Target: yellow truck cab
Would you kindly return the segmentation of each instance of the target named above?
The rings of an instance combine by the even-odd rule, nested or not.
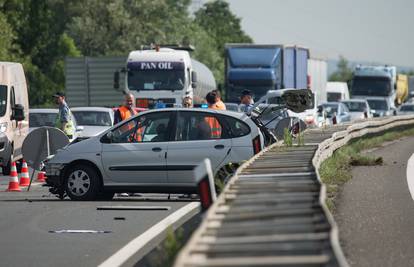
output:
[[[395,101],[396,101],[395,105],[398,106],[399,106],[406,101],[405,100],[408,98],[408,77],[407,75],[399,74],[397,75],[396,86],[396,97]]]
[[[29,131],[28,115],[29,109],[27,86],[25,75],[23,70],[23,66],[19,63],[7,62],[0,62],[0,162],[2,169],[3,175],[8,175],[10,172],[11,162],[22,159],[22,144]]]

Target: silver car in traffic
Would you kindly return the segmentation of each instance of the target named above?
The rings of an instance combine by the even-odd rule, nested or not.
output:
[[[68,146],[61,150],[45,162],[45,167],[48,179],[47,183],[51,188],[51,192],[62,196],[66,193],[72,200],[89,200],[101,197],[112,198],[114,192],[191,193],[196,192],[195,183],[192,171],[205,157],[211,160],[213,171],[216,172],[229,163],[239,163],[249,159],[263,148],[264,141],[262,134],[250,117],[243,113],[205,109],[196,109],[174,108],[172,109],[160,109],[143,112],[126,121],[119,123],[101,134]]]

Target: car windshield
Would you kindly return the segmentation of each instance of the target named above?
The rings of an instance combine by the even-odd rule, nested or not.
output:
[[[29,111],[29,127],[41,127],[45,126],[54,127],[57,115],[57,111],[56,113],[37,113],[35,112],[33,113]]]
[[[112,122],[110,114],[108,112],[88,111],[72,111],[75,117],[77,124],[83,126],[112,126]]]
[[[270,68],[277,57],[281,54],[281,49],[278,47],[249,48],[243,47],[238,47],[240,48],[234,47],[236,48],[230,48],[228,51],[231,65],[234,67],[265,67]]]
[[[346,105],[350,112],[365,112],[367,107],[366,108],[366,103],[362,102],[342,102]]]
[[[414,111],[414,105],[403,105],[402,107],[401,105],[400,111]]]
[[[185,87],[185,76],[184,63],[180,62],[134,62],[128,64],[128,88],[131,90],[181,90]]]
[[[391,88],[390,81],[388,78],[376,77],[355,77],[352,84],[352,95],[356,95],[377,96],[387,96],[391,94],[392,92]]]
[[[367,100],[371,109],[378,110],[388,110],[388,105],[386,101],[384,100]]]
[[[328,92],[327,95],[327,101],[329,102],[333,102],[340,101],[341,99],[341,93],[332,92]]]
[[[334,104],[325,104],[327,105],[323,105],[323,108],[326,112],[328,118],[332,117],[333,115],[338,113],[338,105]]]
[[[7,105],[7,86],[3,85],[0,85],[0,116],[4,116],[4,115],[6,111]]]

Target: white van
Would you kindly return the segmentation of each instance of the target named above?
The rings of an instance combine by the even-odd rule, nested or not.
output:
[[[29,131],[28,115],[29,109],[27,86],[25,75],[23,70],[23,66],[19,63],[5,62],[0,62],[0,163],[2,167],[3,175],[9,175],[11,163],[13,161],[22,159],[22,144]]]
[[[348,87],[347,83],[343,82],[328,82],[326,87],[327,99],[328,102],[339,102],[345,100],[349,100],[350,98]]]

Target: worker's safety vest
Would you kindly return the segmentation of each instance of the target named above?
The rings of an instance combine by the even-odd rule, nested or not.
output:
[[[121,117],[122,121],[126,120],[133,116],[137,114],[134,110],[131,111],[130,109],[124,106],[122,106],[117,110],[119,110]],[[131,142],[142,142],[143,127],[139,126],[135,134],[133,134],[130,136],[128,141]],[[134,126],[129,125],[129,129],[130,129]]]
[[[134,110],[130,110],[130,109],[124,106],[122,106],[117,110],[119,110],[121,117],[122,121],[123,121],[129,118],[134,115],[136,115],[136,112]]]
[[[69,119],[64,128],[63,131],[67,136],[69,136],[73,137],[74,133],[75,133],[75,129],[73,121],[73,116],[70,110],[69,111]],[[56,117],[55,123],[55,127],[60,129],[62,128],[62,124],[60,116],[60,112],[59,111]]]
[[[215,138],[220,138],[221,136],[222,129],[221,126],[216,118],[212,117],[206,117],[205,119],[209,126],[210,126],[211,130],[211,138],[217,139]]]

